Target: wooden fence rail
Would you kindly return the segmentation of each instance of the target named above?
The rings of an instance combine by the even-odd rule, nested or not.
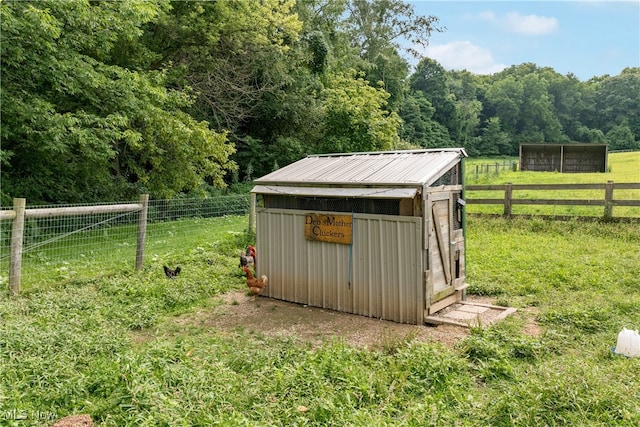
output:
[[[615,183],[610,180],[606,183],[594,184],[513,184],[509,183],[498,185],[465,185],[465,191],[504,191],[504,198],[466,198],[468,204],[504,205],[503,215],[512,216],[512,205],[530,205],[603,206],[604,210],[603,215],[605,219],[613,219],[613,206],[640,207],[640,199],[614,199],[614,190],[640,190],[640,183]],[[604,199],[567,199],[513,198],[513,192],[520,190],[604,190]]]
[[[26,209],[26,200],[22,198],[14,199],[13,209],[0,211],[0,220],[12,220],[12,226],[10,252],[9,285],[12,293],[16,295],[20,292],[24,228],[24,220],[30,218],[40,218],[94,214],[102,214],[134,212],[139,212],[136,259],[136,269],[138,270],[142,268],[146,230],[148,203],[149,197],[147,193],[140,197],[140,203],[106,205],[51,208],[42,208]]]

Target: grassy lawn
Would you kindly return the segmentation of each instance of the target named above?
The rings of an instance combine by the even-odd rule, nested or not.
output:
[[[640,183],[640,152],[609,153],[609,173],[567,173],[563,174],[555,172],[508,171],[497,173],[480,174],[477,178],[468,172],[475,169],[475,164],[492,162],[486,159],[471,159],[465,161],[467,170],[466,181],[467,185],[504,184],[508,183],[517,184],[559,184],[604,183],[611,181],[618,183]],[[605,208],[599,206],[557,206],[513,205],[513,214],[554,215],[575,215],[601,217]],[[576,190],[554,191],[520,190],[513,193],[513,198],[530,199],[581,199],[604,200],[604,190]],[[500,214],[504,211],[502,205],[476,205],[470,204],[467,209],[469,213],[491,213]],[[614,207],[613,213],[614,217],[640,217],[640,207]],[[492,198],[499,199],[504,198],[504,191],[468,191],[467,198]],[[640,190],[615,190],[613,199],[640,199]]]
[[[469,218],[467,258],[471,294],[487,295],[519,309],[517,314],[488,329],[477,329],[454,347],[402,338],[380,351],[361,350],[336,339],[317,348],[289,339],[275,339],[240,328],[231,334],[196,325],[181,327],[166,320],[178,314],[215,307],[220,293],[245,287],[237,271],[237,254],[252,237],[245,235],[246,217],[209,219],[195,224],[166,223],[156,234],[162,236],[150,244],[145,270],[96,278],[58,281],[57,285],[32,286],[19,297],[0,297],[0,425],[51,425],[50,418],[76,413],[89,413],[97,424],[109,426],[308,425],[381,425],[536,426],[540,425],[635,426],[640,424],[640,359],[628,359],[611,353],[621,327],[640,328],[639,255],[640,229],[637,225],[486,218]],[[161,267],[164,263],[183,265],[184,272],[175,280],[165,279]],[[147,331],[159,339],[140,340],[135,337]],[[534,335],[527,328],[532,320],[540,330]]]

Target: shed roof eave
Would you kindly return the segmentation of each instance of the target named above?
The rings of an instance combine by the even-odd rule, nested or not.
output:
[[[464,157],[468,157],[465,148],[457,148],[451,147],[449,148],[438,148],[424,149],[402,150],[373,151],[363,152],[334,153],[315,154],[311,154],[306,157],[346,157],[358,155],[374,155],[397,154],[415,154],[426,153],[449,152],[455,152],[459,153]]]
[[[296,187],[279,185],[256,185],[251,191],[251,193],[272,195],[297,196],[324,197],[355,198],[375,198],[394,199],[413,198],[419,190],[417,187],[406,187],[402,188],[394,187],[388,187],[384,188],[378,187],[318,187],[300,186]]]
[[[400,187],[405,188],[422,188],[425,183],[421,182],[371,182],[349,181],[323,181],[319,182],[315,181],[303,181],[265,180],[259,178],[253,181],[261,185],[286,186],[313,187],[325,187],[329,188],[334,187],[357,188],[369,188],[373,187],[386,188],[396,188]]]

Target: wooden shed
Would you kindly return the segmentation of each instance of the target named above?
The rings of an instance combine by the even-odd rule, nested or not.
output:
[[[584,143],[577,143],[559,144],[545,143],[543,144],[521,144],[519,160],[521,171],[541,171],[567,173],[584,173],[605,172],[607,168],[608,144]]]
[[[270,277],[265,295],[277,299],[409,324],[423,324],[426,317],[462,299],[465,287],[465,266],[463,168],[464,149],[444,149],[313,155],[275,171],[256,180],[252,193],[256,211],[256,244],[258,251],[257,271]]]

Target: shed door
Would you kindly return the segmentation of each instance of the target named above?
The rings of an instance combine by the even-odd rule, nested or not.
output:
[[[439,200],[432,200],[431,209],[432,218],[430,230],[429,243],[432,277],[431,304],[454,293],[454,282],[452,276],[451,240],[452,228],[451,220],[452,218],[452,209],[450,197],[448,193],[442,194],[434,194],[434,199],[440,198],[437,196],[446,197]]]

